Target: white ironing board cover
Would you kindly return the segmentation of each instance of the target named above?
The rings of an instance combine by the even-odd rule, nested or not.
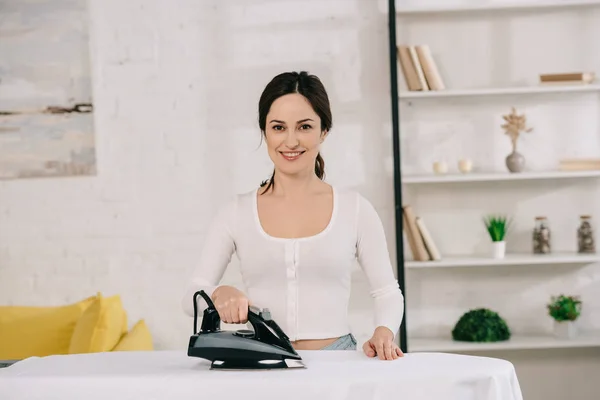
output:
[[[185,351],[155,351],[151,352],[117,352],[31,358],[19,362],[10,367],[0,369],[0,399],[13,400],[71,400],[113,400],[122,399],[133,400],[170,399],[177,400],[198,399],[315,400],[370,399],[393,400],[523,400],[514,366],[509,362],[501,359],[441,353],[410,353],[397,360],[385,361],[369,358],[357,351],[299,351],[306,365],[305,369],[258,371],[229,371],[209,370],[209,361],[188,357]]]

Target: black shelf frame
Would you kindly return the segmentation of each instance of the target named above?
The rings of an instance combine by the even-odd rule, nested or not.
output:
[[[390,85],[393,150],[394,178],[395,223],[396,252],[397,264],[397,275],[399,286],[405,298],[403,318],[399,331],[400,343],[400,347],[403,352],[407,353],[406,314],[406,299],[405,276],[403,239],[403,213],[402,206],[403,202],[402,193],[401,159],[400,148],[400,131],[399,120],[400,116],[399,107],[398,78],[398,68],[396,34],[396,13],[395,0],[388,0],[388,28]]]

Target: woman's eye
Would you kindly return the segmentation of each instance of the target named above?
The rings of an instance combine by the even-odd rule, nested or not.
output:
[[[305,130],[313,128],[310,126],[312,125],[306,124],[305,124],[301,126],[301,129]]]
[[[279,125],[275,125],[277,126],[273,126],[273,129],[277,131],[278,130],[283,130],[283,126]]]

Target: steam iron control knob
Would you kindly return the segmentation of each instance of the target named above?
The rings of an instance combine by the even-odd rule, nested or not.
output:
[[[238,330],[233,333],[234,336],[237,336],[245,338],[253,337],[254,335],[254,331],[250,330],[240,329],[242,330]]]

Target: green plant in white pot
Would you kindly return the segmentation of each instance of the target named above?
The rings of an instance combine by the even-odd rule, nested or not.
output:
[[[551,302],[547,305],[548,313],[554,320],[554,330],[555,336],[566,339],[571,338],[577,335],[577,332],[575,322],[579,317],[581,313],[582,302],[578,296],[566,296],[562,294],[560,296],[551,296]]]
[[[484,223],[492,242],[492,256],[497,259],[505,258],[506,248],[506,237],[510,224],[508,217],[501,215],[489,215],[484,218]]]

